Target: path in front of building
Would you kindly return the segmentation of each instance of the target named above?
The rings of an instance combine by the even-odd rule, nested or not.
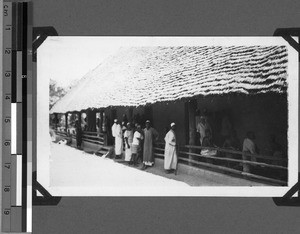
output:
[[[111,187],[120,187],[124,186],[135,187],[151,186],[164,187],[201,186],[261,186],[262,184],[203,169],[195,168],[180,164],[177,175],[171,174],[166,174],[163,168],[163,160],[157,159],[154,167],[148,168],[144,171],[140,170],[141,166],[137,167],[129,166],[123,161],[104,158],[64,145],[60,145],[55,143],[51,143],[50,170],[50,187],[70,188],[91,187],[95,188],[108,186]]]
[[[189,185],[183,182],[176,180],[145,172],[136,168],[132,168],[120,163],[118,163],[111,159],[101,157],[61,144],[51,143],[50,169],[50,187],[48,188],[50,193],[55,196],[64,196],[95,195],[93,192],[97,193],[98,191],[102,192],[104,186],[107,191],[120,192],[124,192],[120,190],[128,188],[150,188],[148,186],[165,188],[166,187],[188,187]],[[85,191],[89,191],[86,194]]]
[[[267,186],[264,184],[232,176],[219,173],[212,171],[181,164],[178,165],[178,170],[176,175],[173,173],[167,174],[164,169],[163,163],[164,163],[162,159],[157,159],[156,157],[155,161],[155,165],[146,169],[145,172],[165,177],[171,179],[184,182],[191,186]],[[136,168],[140,170],[142,166],[141,165]],[[131,167],[135,168],[132,165]],[[121,160],[116,160],[119,161]]]

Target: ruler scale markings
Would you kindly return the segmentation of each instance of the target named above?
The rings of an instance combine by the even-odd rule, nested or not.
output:
[[[12,93],[11,98],[11,102],[14,103],[16,102],[16,91],[17,93],[16,88],[16,66],[17,52],[14,50],[12,50],[11,53],[11,95]]]
[[[16,103],[17,105],[17,115],[16,134],[17,132],[16,137],[16,154],[22,154],[22,148],[23,142],[22,143],[23,126],[22,128],[23,123],[22,119],[23,115],[23,110],[22,103]]]
[[[11,85],[12,99],[12,103],[16,102],[16,44],[17,36],[16,38],[17,28],[17,22],[16,18],[17,12],[17,4],[16,2],[12,2],[12,26],[11,45]]]
[[[11,69],[12,55],[12,2],[3,2],[3,26],[5,30],[3,32],[3,47],[4,51],[3,56],[3,80],[2,78],[3,89],[2,108],[3,120],[8,119],[7,117],[11,117],[11,81],[12,73]],[[11,173],[11,148],[10,144],[11,134],[11,122],[4,122],[2,132],[2,166],[3,164],[2,173],[2,232],[10,232],[11,228],[11,211],[10,207],[11,193],[10,179]]]
[[[27,144],[32,152],[32,141],[28,144],[27,139],[27,124],[32,124],[32,115],[27,119],[27,74],[27,57],[29,54],[27,50],[27,35],[27,17],[27,3],[19,2],[4,2],[3,6],[4,10],[4,19],[3,23],[4,29],[3,45],[4,50],[3,87],[3,115],[4,123],[3,144],[4,146],[2,150],[3,156],[3,182],[2,201],[3,207],[2,226],[2,230],[6,232],[30,232],[32,228],[31,225],[32,197],[32,184],[28,185],[28,178],[32,178],[32,162],[27,162]],[[32,102],[32,91],[30,99]],[[30,218],[28,221],[27,214]],[[29,192],[27,188],[31,188]]]
[[[11,192],[10,206],[16,206],[16,202],[17,198],[16,193],[16,178],[17,170],[16,172],[17,166],[17,155],[13,154],[11,156],[11,168],[10,172],[11,174],[10,178]]]
[[[23,4],[22,2],[18,2],[17,7],[17,37],[16,50],[18,51],[22,51],[23,43],[23,11]]]
[[[27,3],[23,2],[21,5],[21,13],[20,17],[21,21],[20,26],[21,30],[20,31],[20,49],[22,52],[22,63],[20,64],[21,68],[21,75],[20,79],[22,86],[22,97],[21,95],[22,103],[22,122],[21,120],[22,126],[22,139],[21,143],[22,155],[21,157],[22,161],[21,167],[22,183],[21,197],[22,211],[21,216],[22,214],[22,231],[26,232],[27,230],[27,186],[28,182],[27,175],[27,135],[27,77],[27,46]]]
[[[22,155],[17,155],[16,158],[16,206],[22,206]]]
[[[23,68],[22,63],[23,55],[22,51],[17,51],[16,54],[16,102],[22,102],[22,83],[23,81],[22,76],[23,78],[22,71],[23,71],[22,66]]]
[[[16,154],[17,152],[17,103],[11,103],[11,154]]]
[[[13,1],[12,6],[12,45],[11,52],[12,50],[11,77],[11,91],[12,95],[11,104],[11,116],[12,120],[11,127],[11,155],[12,159],[11,182],[11,187],[12,191],[11,195],[12,197],[11,201],[11,205],[16,205],[16,181],[17,167],[16,163],[17,143],[17,102],[17,70],[17,61],[18,57],[17,56],[17,44],[18,22],[17,18],[18,14],[18,3]],[[16,231],[14,226],[16,210],[13,207],[11,210],[11,218],[10,227],[11,231]]]
[[[32,28],[31,9],[31,3],[26,2],[24,5],[24,32],[23,51],[27,51],[24,54],[24,63],[23,68],[27,67],[26,68],[22,75],[26,75],[26,86],[27,90],[24,92],[27,94],[26,98],[26,102],[24,101],[27,105],[25,109],[27,118],[27,126],[26,124],[27,132],[26,138],[27,142],[27,148],[23,152],[23,153],[27,159],[27,195],[26,193],[27,198],[26,205],[27,203],[26,218],[26,232],[32,232],[32,170],[33,172],[32,165],[32,82],[32,57],[30,51],[32,51]]]

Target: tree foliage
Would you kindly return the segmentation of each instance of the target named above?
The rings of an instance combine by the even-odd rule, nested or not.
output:
[[[51,79],[50,78],[49,92],[50,96],[49,105],[49,109],[51,109],[56,102],[64,96],[67,92],[65,89],[57,85],[57,82]]]

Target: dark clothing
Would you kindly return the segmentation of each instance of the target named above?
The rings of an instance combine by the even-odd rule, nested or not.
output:
[[[82,140],[82,130],[80,126],[77,126],[76,129],[76,138],[77,148],[81,148]]]
[[[155,141],[156,141],[158,137],[158,133],[154,128],[150,127],[149,129],[145,128],[144,131],[144,140],[143,157],[143,161],[146,165],[148,164],[152,166],[152,165],[154,162],[153,145]]]
[[[229,137],[231,138],[227,138],[224,143],[223,146],[223,148],[234,149],[239,150],[241,149],[241,145],[239,139],[236,137]]]

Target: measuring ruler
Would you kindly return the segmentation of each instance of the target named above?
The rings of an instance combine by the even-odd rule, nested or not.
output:
[[[30,93],[28,93],[28,78],[27,69],[30,62],[29,46],[32,42],[28,40],[28,2],[5,2],[3,4],[3,74],[2,79],[3,85],[3,92],[2,103],[3,108],[2,139],[3,139],[2,152],[2,232],[31,232],[31,199],[32,193],[31,189],[32,169],[32,165],[31,160],[28,160],[28,145],[31,151],[32,141],[29,145],[27,139],[28,138],[27,125],[31,123],[27,115],[27,107],[33,105],[28,101],[32,101],[28,95],[32,94],[32,87],[29,85]]]

